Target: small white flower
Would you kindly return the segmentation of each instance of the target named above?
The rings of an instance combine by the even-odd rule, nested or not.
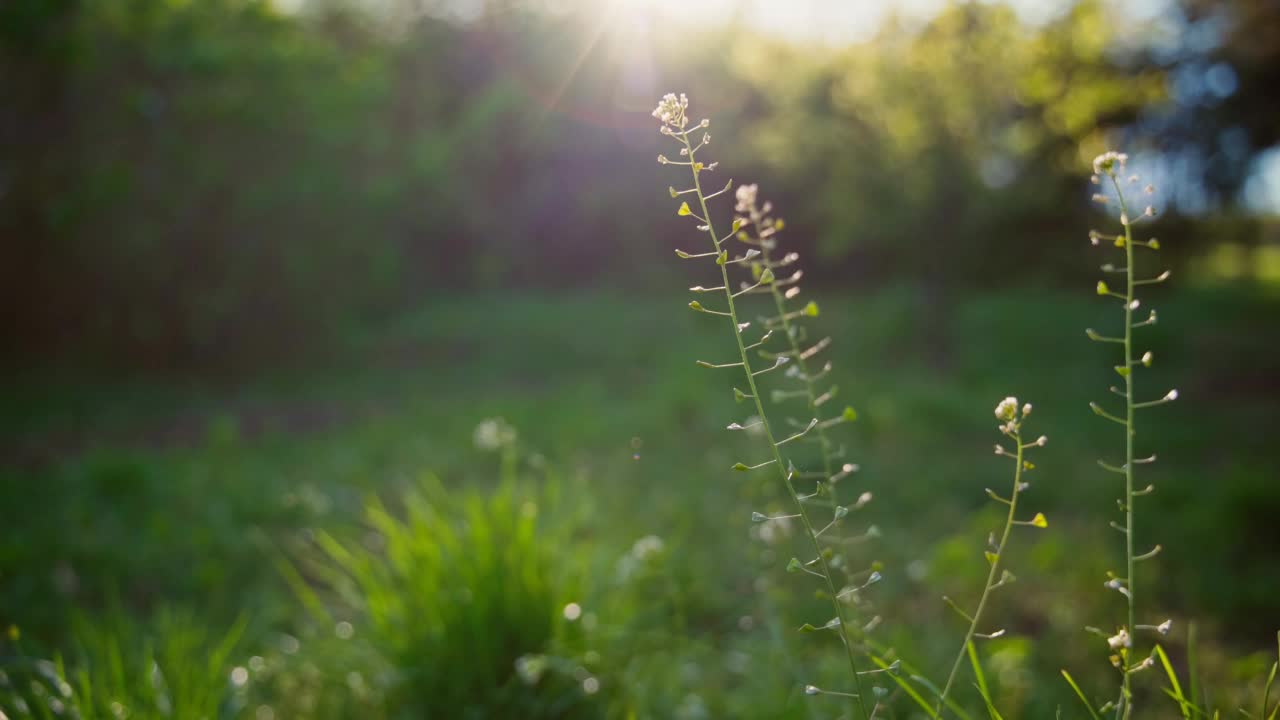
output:
[[[743,213],[751,213],[756,205],[758,194],[758,184],[741,185],[736,191],[735,195],[737,202],[735,207],[735,211]]]
[[[1093,162],[1093,169],[1095,174],[1113,174],[1114,169],[1118,166],[1122,169],[1127,162],[1128,158],[1127,154],[1121,153],[1114,151],[1108,151],[1096,157]]]
[[[1036,446],[1044,447],[1047,443],[1047,437],[1042,435],[1036,441]]]
[[[686,112],[688,107],[688,97],[682,93],[678,97],[673,93],[668,93],[661,100],[651,115],[660,120],[664,125],[680,128],[687,126]]]
[[[1022,414],[1024,418],[1030,414],[1031,414],[1033,408],[1031,403],[1025,403],[1022,408]]]
[[[1116,635],[1108,638],[1107,642],[1111,650],[1118,650],[1122,648],[1127,648],[1131,647],[1131,638],[1125,628],[1120,628]]]
[[[1162,635],[1167,635],[1170,631],[1172,627],[1172,620],[1168,619],[1160,624],[1155,629]]]
[[[1172,401],[1177,399],[1179,395],[1177,389],[1172,389],[1166,394],[1165,399],[1169,401]]]
[[[1016,418],[1018,407],[1018,402],[1016,397],[1010,396],[1003,400],[995,407],[994,414],[998,420],[1012,421]]]
[[[501,418],[488,418],[480,422],[473,431],[473,443],[477,449],[484,451],[495,451],[512,444],[516,441],[517,435],[515,428]]]

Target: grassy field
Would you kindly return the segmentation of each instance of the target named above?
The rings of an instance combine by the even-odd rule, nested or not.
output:
[[[394,687],[413,660],[379,640],[433,621],[407,611],[382,636],[332,573],[334,545],[356,546],[369,536],[365,513],[375,496],[402,518],[415,491],[461,507],[502,487],[517,494],[520,515],[537,515],[543,549],[532,553],[557,611],[545,648],[554,698],[526,717],[834,717],[839,701],[803,697],[802,684],[839,684],[841,655],[832,638],[800,636],[794,628],[827,620],[808,583],[784,572],[794,538],[782,528],[763,538],[750,513],[788,510],[775,478],[729,472],[746,451],[723,427],[743,414],[724,378],[695,367],[694,359],[723,360],[731,351],[713,320],[688,313],[678,301],[596,296],[488,296],[444,300],[357,339],[330,357],[300,358],[297,371],[247,379],[161,382],[54,372],[14,379],[4,390],[0,482],[0,624],[18,627],[0,651],[16,667],[27,657],[89,658],[115,626],[126,639],[148,637],[147,627],[199,628],[188,644],[202,648],[242,621],[225,664],[211,675],[231,688],[226,713],[277,717],[397,717]],[[879,534],[851,551],[860,563],[882,562],[884,579],[865,593],[881,619],[870,636],[934,677],[944,670],[963,630],[939,597],[972,598],[984,573],[983,541],[1000,520],[982,489],[1008,484],[990,408],[1007,394],[1036,404],[1030,433],[1048,435],[1028,500],[1050,517],[1049,529],[1020,536],[1009,562],[1019,579],[990,615],[1009,634],[982,646],[1010,717],[1044,717],[1079,710],[1057,671],[1067,666],[1099,699],[1113,693],[1105,642],[1081,630],[1088,624],[1111,630],[1121,617],[1121,598],[1101,588],[1105,572],[1122,562],[1120,537],[1107,528],[1119,490],[1094,461],[1119,447],[1120,435],[1089,412],[1087,402],[1106,398],[1111,358],[1084,338],[1083,327],[1106,327],[1108,309],[1086,293],[1028,291],[974,298],[947,309],[927,306],[912,292],[825,299],[820,324],[837,338],[831,354],[842,401],[858,408],[860,420],[840,432],[860,469],[845,490],[876,497],[855,519]],[[1274,483],[1279,357],[1272,330],[1280,301],[1244,291],[1183,290],[1155,301],[1162,319],[1143,344],[1160,360],[1144,390],[1154,396],[1176,386],[1184,400],[1150,414],[1143,442],[1161,458],[1143,477],[1158,488],[1139,525],[1142,545],[1163,544],[1139,585],[1150,609],[1176,622],[1168,645],[1185,668],[1188,620],[1198,620],[1198,671],[1226,705],[1241,693],[1258,692],[1280,618],[1280,488]],[[472,440],[478,423],[500,415],[517,430],[514,477]],[[514,587],[510,577],[480,585],[499,595]],[[922,337],[920,328],[942,325],[949,337]],[[1160,684],[1153,673],[1144,692],[1154,701]]]

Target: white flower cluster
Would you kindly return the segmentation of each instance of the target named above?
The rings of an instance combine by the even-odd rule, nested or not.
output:
[[[1127,154],[1114,151],[1108,151],[1094,158],[1093,165],[1093,169],[1096,174],[1112,174],[1118,166],[1122,171],[1127,162],[1128,158]]]
[[[1106,639],[1111,650],[1118,650],[1124,648],[1130,648],[1132,644],[1130,636],[1125,628],[1120,628],[1116,634]]]
[[[653,535],[649,535],[636,540],[629,552],[621,557],[617,564],[616,570],[619,581],[625,581],[634,576],[648,564],[660,556],[666,546],[660,537]]]
[[[1008,396],[996,406],[994,413],[997,419],[1005,421],[1011,421],[1016,419],[1018,408],[1018,402],[1016,397]]]
[[[1003,423],[997,428],[1006,435],[1013,436],[1020,428],[1021,422],[1032,413],[1032,405],[1028,403],[1023,404],[1020,411],[1017,397],[1009,396],[999,402],[994,411],[995,417]],[[1044,446],[1048,439],[1042,436],[1035,443],[1040,446]],[[997,453],[1001,455],[1001,449],[997,445]]]
[[[476,448],[480,450],[492,452],[514,444],[517,437],[516,429],[501,418],[489,418],[480,422],[476,427],[473,433],[473,442]]]
[[[775,241],[768,239],[782,228],[781,221],[768,217],[773,208],[771,203],[766,201],[760,206],[758,184],[746,184],[738,187],[735,194],[736,202],[734,209],[738,215],[734,220],[742,225],[756,223],[762,226],[759,239],[766,248],[773,248]]]
[[[668,93],[662,99],[651,115],[660,120],[664,125],[683,129],[688,124],[687,111],[689,102],[687,96],[683,92],[678,96],[673,93]]]

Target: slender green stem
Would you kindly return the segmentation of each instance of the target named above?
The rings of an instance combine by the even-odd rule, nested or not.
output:
[[[996,584],[1000,566],[1006,545],[1015,522],[1017,506],[1021,485],[1021,477],[1024,466],[1024,446],[1021,440],[1020,432],[1015,432],[1013,438],[1017,445],[1017,452],[1015,458],[1016,465],[1006,521],[992,561],[985,585],[976,609],[972,615],[970,624],[937,703],[936,711],[940,716],[945,701],[953,685],[967,652],[968,647],[976,632],[990,594]]]
[[[788,314],[783,293],[775,283],[769,283],[769,288],[779,315],[783,330],[787,337],[792,358],[796,362],[804,381],[808,406],[816,415],[818,407],[817,402],[818,394],[815,381],[809,371],[807,360],[803,356],[798,337],[793,331],[791,320]],[[828,484],[833,476],[831,442],[825,426],[819,424],[816,429],[820,443],[824,475]],[[756,237],[761,239],[761,249],[764,266],[772,268],[772,260],[767,242],[762,236],[762,228],[758,219],[753,221]],[[834,486],[828,485],[829,500],[833,510],[838,503]]]
[[[792,478],[774,436],[751,368],[749,355],[744,344],[730,283],[727,264],[721,262],[720,267],[731,326],[736,340],[745,376],[776,466],[796,508],[814,552],[838,622],[837,633],[844,647],[855,686],[856,703],[862,717],[866,720],[868,715],[864,701],[858,666],[846,626],[845,610],[839,597],[825,556],[806,508],[795,489]],[[720,239],[715,230],[701,183],[694,149],[686,134],[678,138],[687,150],[697,196],[708,233],[718,253],[722,252]]]
[[[1124,309],[1124,337],[1123,342],[1126,415],[1125,485],[1126,571],[1125,586],[1127,590],[1127,631],[1133,643],[1136,623],[1136,598],[1134,516],[1134,454],[1135,424],[1133,353],[1132,348],[1133,314],[1135,295],[1135,277],[1132,222],[1121,186],[1115,172],[1111,170],[1108,174],[1116,191],[1124,225],[1126,262],[1126,291]],[[1131,665],[1130,658],[1132,653],[1122,653],[1122,677],[1121,702],[1117,705],[1116,718],[1131,718],[1132,708]]]

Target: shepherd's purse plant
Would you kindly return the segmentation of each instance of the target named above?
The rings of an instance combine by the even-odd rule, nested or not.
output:
[[[819,391],[817,384],[830,368],[814,373],[808,361],[825,347],[827,340],[803,348],[805,337],[796,321],[819,314],[817,303],[810,302],[796,310],[789,310],[785,303],[796,296],[799,271],[780,279],[776,272],[796,262],[794,254],[776,258],[774,237],[783,224],[769,215],[770,205],[757,205],[756,187],[744,186],[735,193],[737,213],[725,235],[716,230],[709,202],[732,190],[732,179],[716,192],[706,192],[703,179],[718,166],[698,160],[698,153],[710,143],[709,120],[690,123],[687,96],[667,94],[652,114],[660,121],[660,133],[675,143],[677,160],[658,155],[661,164],[687,168],[692,186],[684,189],[668,188],[672,199],[691,198],[680,202],[676,214],[692,219],[709,241],[706,251],[675,251],[681,259],[708,262],[718,268],[718,285],[691,287],[693,293],[722,300],[711,307],[696,299],[688,304],[693,311],[722,318],[736,344],[736,358],[721,362],[696,361],[702,368],[740,372],[746,387],[733,389],[737,401],[749,401],[756,412],[752,419],[728,424],[728,430],[749,432],[763,440],[768,456],[755,462],[737,462],[732,469],[744,472],[763,470],[777,473],[793,505],[794,514],[777,517],[755,512],[752,519],[758,522],[798,519],[813,557],[804,560],[792,557],[787,571],[815,576],[831,605],[833,618],[819,625],[805,624],[802,630],[834,632],[847,658],[850,686],[845,689],[826,689],[810,683],[804,688],[808,695],[828,695],[851,700],[859,716],[867,720],[875,714],[874,705],[864,691],[864,675],[885,671],[881,669],[862,670],[853,635],[851,607],[862,589],[880,578],[874,570],[866,572],[861,586],[837,582],[836,568],[845,564],[834,536],[850,512],[863,506],[870,496],[863,496],[852,506],[839,504],[834,491],[836,483],[855,469],[850,464],[833,473],[836,454],[825,430],[855,417],[852,409],[823,420],[818,413],[833,395]],[[777,424],[765,406],[760,376],[784,370],[802,383],[797,395],[804,398],[811,417],[787,436],[778,438]],[[805,472],[795,466],[788,445],[816,437],[822,449],[823,469]],[[764,318],[755,332],[739,308],[744,297],[755,294],[771,295],[776,315]],[[735,282],[731,268],[745,270],[748,280]],[[776,333],[786,338],[780,350],[769,344]],[[736,242],[746,246],[740,251],[732,246]],[[788,391],[780,391],[779,400],[786,399]],[[815,481],[801,489],[800,482]]]

